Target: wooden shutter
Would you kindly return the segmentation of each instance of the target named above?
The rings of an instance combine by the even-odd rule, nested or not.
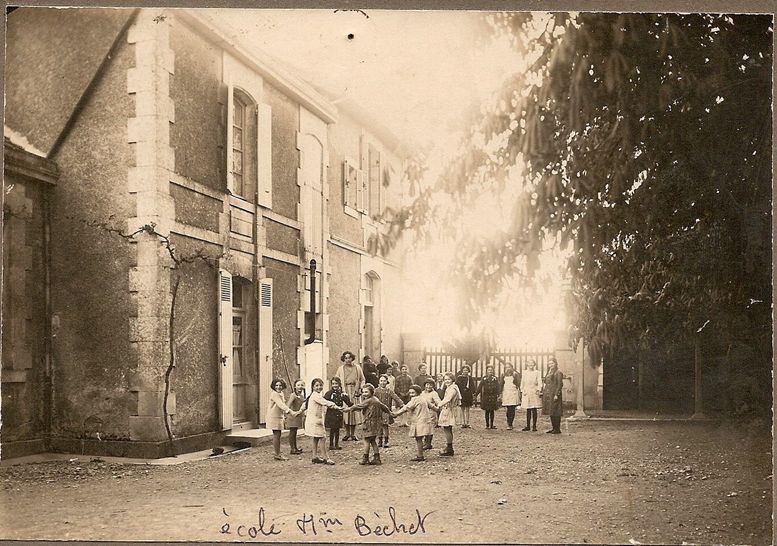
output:
[[[218,102],[217,106],[218,110],[218,131],[216,140],[218,151],[218,163],[217,168],[218,178],[223,188],[227,188],[227,182],[228,162],[227,141],[228,125],[229,88],[227,84],[221,83],[218,89]]]
[[[259,204],[268,208],[272,208],[272,111],[271,106],[263,103],[258,105],[258,137],[257,141],[258,149],[257,155],[259,163],[259,171],[258,200]]]
[[[369,180],[368,176],[369,170],[369,156],[368,151],[369,147],[366,134],[363,131],[360,137],[359,153],[360,155],[360,168],[359,172],[360,176],[360,184],[358,185],[357,208],[360,212],[367,212],[369,205],[369,193],[368,186]]]
[[[234,90],[231,84],[228,84],[227,95],[226,137],[226,172],[227,188],[230,193],[234,194],[233,167],[232,163],[233,133],[234,111]]]
[[[218,374],[219,386],[219,422],[222,430],[232,429],[233,407],[233,370],[232,353],[233,349],[232,338],[233,334],[232,313],[232,275],[222,268],[219,272],[219,315],[218,328],[219,350]]]
[[[263,424],[266,420],[267,403],[270,390],[270,383],[273,373],[273,278],[260,279],[259,310],[259,420]]]
[[[342,175],[343,185],[342,183],[343,205],[352,207],[356,205],[350,201],[350,193],[353,186],[353,181],[351,181],[351,168],[347,159],[343,160]]]
[[[356,206],[357,210],[361,212],[365,212],[365,208],[366,182],[366,178],[364,175],[364,171],[360,170],[357,173],[357,187]]]
[[[369,169],[368,173],[369,179],[369,202],[368,207],[370,216],[375,217],[381,214],[381,169],[380,152],[374,145],[369,145],[368,157],[369,159]]]

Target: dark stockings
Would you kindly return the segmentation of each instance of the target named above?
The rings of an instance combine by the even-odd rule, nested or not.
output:
[[[560,432],[561,416],[550,416],[550,418],[552,425],[552,430],[559,432]]]
[[[330,449],[335,448],[333,447],[339,446],[339,442],[340,428],[330,428],[329,431],[329,443]]]
[[[291,452],[296,452],[298,448],[297,445],[297,427],[289,428],[289,444]]]
[[[532,428],[536,429],[537,420],[538,416],[538,408],[528,408],[526,416],[526,424],[527,428]]]
[[[516,412],[516,406],[512,405],[508,406],[506,406],[506,411],[507,423],[509,427],[512,427],[513,425],[514,420]]]
[[[491,428],[494,424],[494,414],[495,414],[494,410],[485,410],[485,414],[486,428]]]

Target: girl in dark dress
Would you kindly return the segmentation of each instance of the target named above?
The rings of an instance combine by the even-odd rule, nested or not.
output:
[[[384,404],[379,401],[374,395],[374,387],[368,383],[362,387],[362,401],[354,404],[350,407],[343,410],[345,412],[361,410],[363,415],[364,452],[362,460],[359,464],[366,465],[378,465],[382,464],[376,440],[382,431],[383,419],[382,412],[391,415],[390,409]],[[370,449],[373,451],[374,455],[371,461],[369,457]]]
[[[490,365],[486,367],[486,374],[478,385],[475,396],[480,396],[481,406],[485,413],[486,429],[496,429],[494,422],[495,410],[500,407],[500,384],[498,379],[494,374],[494,367]]]
[[[561,434],[560,428],[563,404],[562,395],[564,374],[558,370],[558,363],[555,357],[549,359],[549,368],[544,378],[544,382],[542,394],[542,404],[543,414],[550,416],[552,427],[547,433],[556,434]]]
[[[366,382],[371,384],[374,388],[378,386],[378,381],[379,375],[377,366],[371,358],[370,356],[364,356],[362,364],[362,369]]]
[[[327,408],[324,419],[324,424],[329,434],[329,450],[338,450],[342,449],[339,444],[340,438],[340,430],[343,426],[343,414],[340,410],[333,408]],[[330,390],[323,395],[325,399],[333,402],[339,406],[351,406],[352,402],[346,393],[343,392],[341,382],[338,377],[333,377],[330,381]]]
[[[461,400],[460,412],[461,418],[462,428],[470,428],[469,421],[470,413],[470,409],[473,404],[473,395],[475,391],[475,380],[470,376],[471,371],[468,365],[464,365],[456,379],[456,384],[460,390]]]

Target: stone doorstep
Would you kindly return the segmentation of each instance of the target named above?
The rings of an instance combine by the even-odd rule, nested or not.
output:
[[[53,461],[87,462],[96,459],[108,463],[139,465],[166,466],[176,465],[188,462],[217,458],[232,454],[241,453],[248,450],[248,447],[236,447],[232,445],[221,445],[223,453],[212,456],[213,448],[181,454],[175,457],[168,457],[156,459],[90,455],[81,455],[49,452],[13,458],[0,461],[0,466],[4,467],[22,464],[32,464]],[[232,443],[240,441],[250,443],[252,448],[271,443],[272,439],[272,431],[264,429],[248,429],[225,436],[225,443]],[[282,438],[289,434],[285,429],[282,433]],[[305,433],[299,432],[297,437],[303,437]]]

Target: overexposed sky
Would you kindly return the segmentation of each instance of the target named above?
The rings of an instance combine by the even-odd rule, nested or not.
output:
[[[462,130],[466,129],[467,114],[488,100],[506,77],[519,71],[527,64],[504,40],[484,41],[479,34],[486,28],[480,21],[484,13],[472,11],[419,11],[367,10],[366,15],[358,11],[310,10],[221,10],[206,10],[207,15],[247,48],[256,48],[280,61],[298,76],[322,90],[335,104],[344,99],[352,100],[403,140],[431,147],[429,175],[439,174],[447,159],[455,152]],[[433,248],[424,249],[406,263],[403,289],[409,312],[403,318],[406,330],[426,333],[428,344],[438,344],[459,328],[453,322],[455,299],[449,288],[439,281],[439,270],[453,255],[454,245],[441,243]],[[553,332],[565,326],[558,303],[559,291],[556,283],[542,301],[528,308],[516,301],[516,290],[510,290],[511,297],[502,298],[498,309],[488,314],[482,322],[506,343],[515,346],[527,344],[546,346],[552,344]],[[460,219],[467,232],[486,237],[499,231],[511,222],[509,212],[520,188],[516,185],[500,196],[484,195],[474,210]]]
[[[208,14],[224,25],[232,28],[236,39],[249,46],[256,47],[281,60],[307,81],[327,91],[336,100],[349,97],[398,135],[423,144],[448,141],[452,133],[461,127],[462,115],[473,103],[485,99],[518,61],[516,54],[503,41],[486,48],[477,46],[479,11],[420,11],[366,10],[366,16],[360,11],[310,10],[234,10],[207,10]]]

